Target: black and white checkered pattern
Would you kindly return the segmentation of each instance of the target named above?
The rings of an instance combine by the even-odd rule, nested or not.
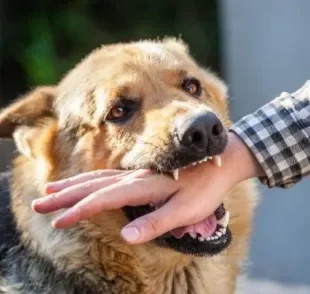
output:
[[[246,144],[253,153],[266,173],[266,177],[260,179],[262,183],[272,187],[278,187],[287,188],[293,185],[299,181],[305,176],[310,174],[310,79],[298,90],[294,94],[284,93],[269,103],[260,108],[256,112],[245,117],[240,120],[232,127],[231,131],[235,132]]]

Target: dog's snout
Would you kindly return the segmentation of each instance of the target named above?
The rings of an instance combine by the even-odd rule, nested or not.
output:
[[[219,118],[212,112],[208,111],[202,113],[181,118],[178,119],[175,126],[175,135],[179,144],[184,148],[188,149],[188,151],[195,152],[200,154],[211,155],[219,153],[223,151],[223,147],[226,143],[225,136],[225,131],[223,126]]]

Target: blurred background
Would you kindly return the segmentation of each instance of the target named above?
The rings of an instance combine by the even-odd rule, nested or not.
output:
[[[190,45],[192,54],[200,63],[213,69],[229,84],[233,120],[237,119],[267,102],[284,91],[294,91],[310,78],[310,20],[309,16],[310,1],[300,0],[220,0],[164,1],[120,0],[64,1],[60,0],[44,1],[0,0],[0,107],[4,106],[21,94],[37,85],[56,83],[66,71],[97,46],[109,43],[167,36],[181,36]],[[262,200],[257,211],[251,247],[249,276],[244,293],[257,294],[310,293],[310,237],[308,231],[310,220],[309,205],[310,207],[310,182],[306,180],[289,190],[277,189],[270,191],[260,185]],[[14,148],[12,142],[0,141],[0,170],[6,170]]]

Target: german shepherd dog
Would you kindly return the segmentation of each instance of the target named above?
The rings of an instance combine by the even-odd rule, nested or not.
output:
[[[0,138],[14,138],[19,153],[12,163],[12,170],[1,177],[0,236],[0,293],[46,294],[96,294],[100,293],[145,294],[191,293],[228,294],[235,293],[237,281],[241,273],[243,261],[247,254],[252,221],[256,200],[256,190],[252,181],[243,182],[236,187],[212,215],[182,234],[171,232],[143,245],[128,245],[120,236],[120,230],[126,223],[155,209],[152,204],[104,212],[67,230],[56,230],[51,225],[51,221],[59,212],[46,215],[35,214],[31,208],[32,200],[46,196],[44,188],[47,182],[62,179],[87,171],[107,169],[120,169],[124,170],[146,168],[177,178],[179,169],[208,160],[220,164],[220,156],[227,143],[227,129],[230,125],[226,86],[216,75],[198,65],[190,55],[187,45],[179,39],[166,38],[161,40],[151,40],[107,45],[95,50],[72,70],[56,86],[41,86],[16,101],[0,112]],[[209,229],[203,229],[207,221]]]

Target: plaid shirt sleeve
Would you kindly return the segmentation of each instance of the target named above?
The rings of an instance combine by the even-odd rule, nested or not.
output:
[[[252,152],[267,175],[259,180],[270,187],[278,187],[287,188],[298,182],[304,177],[310,174],[310,80],[308,80],[300,89],[291,94],[287,93],[283,93],[272,101],[251,114],[244,117],[234,124],[231,130],[241,138]]]

